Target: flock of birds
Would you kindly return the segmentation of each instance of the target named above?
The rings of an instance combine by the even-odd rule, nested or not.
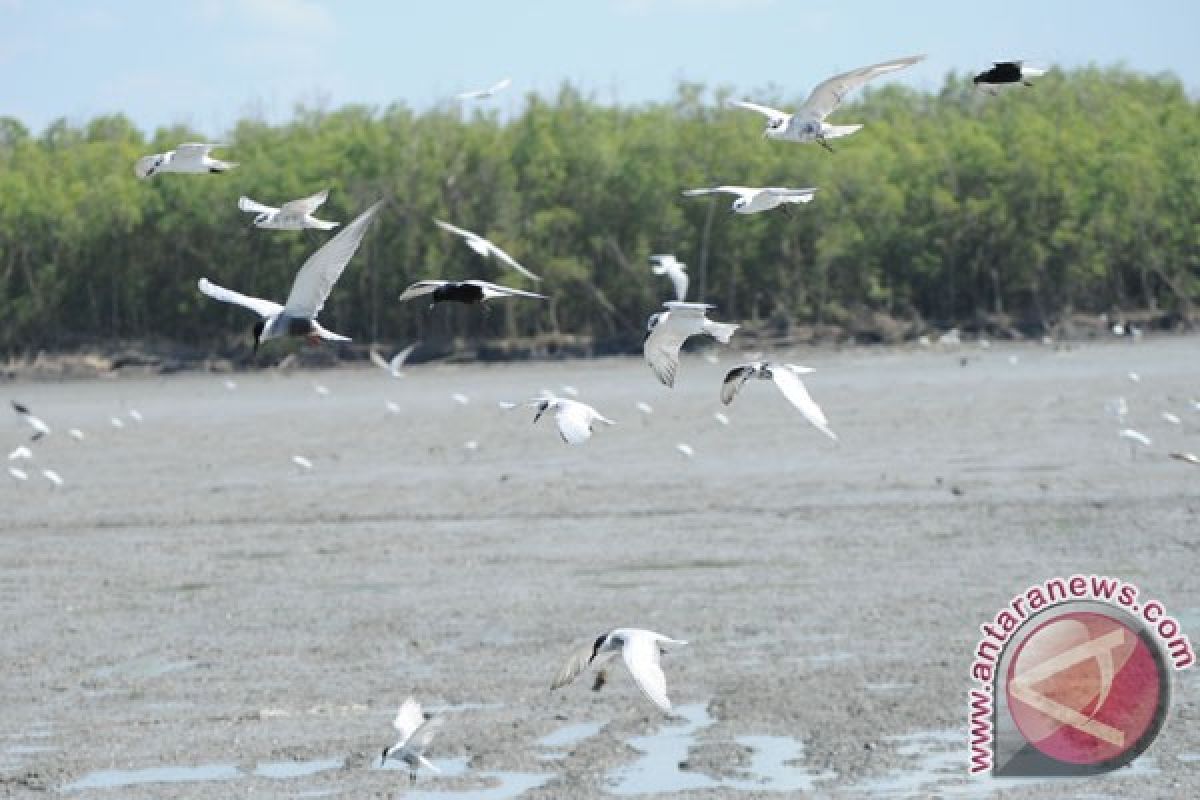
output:
[[[257,315],[252,330],[254,350],[267,341],[283,337],[304,337],[311,343],[349,339],[322,326],[317,318],[337,281],[355,253],[382,203],[377,202],[359,215],[308,258],[300,268],[283,303],[246,295],[200,277],[197,289],[214,300],[243,307]],[[689,281],[685,265],[669,253],[650,256],[652,272],[669,278],[676,298],[648,318],[643,356],[660,383],[673,388],[678,375],[681,347],[693,336],[708,336],[720,343],[728,343],[739,325],[708,319],[712,305],[686,301]],[[911,56],[855,69],[818,83],[802,106],[792,113],[744,100],[733,101],[734,105],[766,116],[765,138],[797,143],[816,143],[833,153],[829,141],[856,133],[862,125],[831,124],[826,121],[850,92],[873,79],[916,64],[924,56]],[[571,655],[551,684],[553,690],[571,684],[580,674],[619,653],[637,687],[653,705],[666,713],[672,710],[660,656],[685,642],[645,629],[616,627]],[[800,376],[813,371],[803,366],[752,360],[729,369],[720,388],[720,399],[727,406],[750,380],[770,381],[810,424],[833,441],[837,436],[819,405],[812,398]],[[428,717],[411,696],[401,706],[394,721],[399,741],[383,750],[381,764],[394,759],[406,764],[414,781],[419,768],[438,769],[425,755],[442,720]],[[404,290],[399,299],[429,298],[430,307],[447,302],[481,306],[492,300],[512,298],[545,299],[545,295],[477,279],[455,280],[420,280]],[[614,422],[584,402],[546,392],[525,403],[501,403],[507,408],[536,408],[534,423],[552,411],[562,440],[575,446],[589,440],[597,423],[613,426]],[[254,215],[253,225],[268,230],[332,230],[340,225],[314,216],[329,197],[327,190],[274,207],[242,196],[238,209]],[[168,173],[201,174],[228,172],[239,165],[213,157],[214,144],[188,143],[168,152],[146,156],[136,161],[134,172],[140,179]],[[740,214],[762,213],[783,206],[812,202],[816,188],[721,186],[684,190],[686,197],[723,193],[736,196],[731,209]],[[439,228],[458,237],[481,258],[492,259],[534,283],[541,279],[486,237],[437,219]],[[976,84],[993,91],[1003,86],[1024,85],[1045,72],[1018,62],[999,62],[974,78]],[[398,377],[415,344],[388,359],[371,350],[374,365]],[[12,406],[32,431],[34,442],[50,434],[50,427],[21,403]],[[507,78],[486,89],[459,94],[461,100],[487,99],[511,85]],[[30,457],[32,452],[23,445],[9,455],[10,462]],[[1120,436],[1147,445],[1148,438],[1124,428]],[[61,485],[58,474],[46,469],[45,478]],[[1199,465],[1200,460],[1190,454],[1171,454]],[[297,455],[296,464],[309,469],[312,463]],[[12,476],[25,479],[23,471],[10,466]],[[649,414],[650,406],[639,402],[639,409]],[[72,429],[71,436],[81,439],[84,434]]]

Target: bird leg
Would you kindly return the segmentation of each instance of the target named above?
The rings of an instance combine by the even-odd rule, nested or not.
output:
[[[831,153],[835,152],[831,146],[828,143],[825,137],[821,134],[817,134],[816,140],[820,145]]]

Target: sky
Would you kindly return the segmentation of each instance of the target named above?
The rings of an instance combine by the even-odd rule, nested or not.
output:
[[[551,97],[565,80],[599,101],[629,104],[670,100],[680,80],[730,87],[752,98],[773,86],[782,97],[801,99],[813,84],[840,71],[901,56],[926,52],[928,60],[894,78],[919,89],[936,90],[949,72],[976,72],[998,59],[1025,58],[1041,66],[1121,65],[1147,73],[1172,72],[1196,97],[1200,88],[1200,3],[1195,0],[871,0],[422,0],[418,2],[341,0],[0,0],[0,116],[14,116],[36,132],[60,116],[78,124],[100,114],[122,112],[147,134],[161,126],[184,124],[215,139],[245,116],[285,123],[297,104],[330,109],[353,103],[383,108],[397,102],[420,111],[450,101],[455,93],[512,77],[513,88],[491,101],[504,113],[518,112],[528,91]]]

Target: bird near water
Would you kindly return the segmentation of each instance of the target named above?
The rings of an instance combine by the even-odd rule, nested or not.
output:
[[[399,734],[399,738],[395,744],[382,750],[381,767],[390,759],[397,759],[409,766],[410,782],[416,782],[418,768],[423,766],[435,772],[442,771],[426,758],[424,754],[443,721],[441,717],[426,718],[419,703],[411,695],[402,703],[393,722],[393,726]]]
[[[698,303],[668,302],[663,304],[667,311],[655,313],[649,317],[647,324],[648,333],[643,344],[644,357],[664,386],[673,387],[679,364],[679,354],[684,341],[694,335],[705,334],[711,336],[721,343],[727,343],[739,326],[735,324],[721,323],[707,319],[705,312],[715,306]]]
[[[573,653],[555,678],[551,686],[552,690],[568,685],[593,664],[600,665],[619,652],[636,684],[646,697],[665,713],[671,712],[671,703],[667,694],[666,678],[660,663],[660,658],[670,647],[686,645],[687,641],[674,639],[652,631],[634,628],[617,628],[600,635],[593,643]]]
[[[740,365],[730,370],[723,380],[720,397],[724,405],[729,405],[745,383],[752,379],[771,380],[788,401],[792,403],[812,425],[830,438],[836,441],[838,437],[831,428],[823,411],[811,397],[799,376],[814,371],[810,368],[788,364],[777,364],[760,361]]]

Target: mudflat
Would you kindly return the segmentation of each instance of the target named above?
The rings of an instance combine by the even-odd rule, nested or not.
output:
[[[1200,344],[1195,336],[1050,347],[816,350],[768,355],[818,368],[804,380],[841,439],[836,445],[806,423],[769,382],[751,382],[728,409],[718,401],[719,381],[738,353],[722,349],[720,364],[685,355],[675,390],[659,385],[644,362],[629,359],[409,369],[401,380],[372,369],[6,384],[4,394],[28,405],[54,429],[21,467],[27,482],[0,473],[1,793],[136,798],[318,797],[577,798],[613,795],[700,797],[864,797],[997,796],[991,783],[967,780],[967,688],[979,628],[1023,588],[1054,576],[1100,573],[1135,583],[1200,639],[1200,467],[1166,457],[1169,451],[1200,451]],[[1095,796],[1194,797],[1200,790],[1200,686],[1195,669],[1175,674],[1174,704],[1161,736],[1133,767],[1076,785]],[[571,650],[614,626],[646,627],[691,642],[663,659],[676,716],[663,718],[614,661],[600,692],[588,676],[554,693],[548,684]],[[444,774],[377,768],[397,705],[410,693],[447,720],[429,752]],[[560,441],[552,419],[497,406],[566,385],[617,423],[576,448]],[[1004,783],[1003,797],[1064,797],[1064,783]],[[29,435],[15,415],[2,429],[11,450]],[[1133,454],[1122,427],[1144,432],[1154,444]],[[1107,410],[1120,397],[1129,409],[1123,423]],[[64,479],[57,489],[39,473],[48,467]]]

